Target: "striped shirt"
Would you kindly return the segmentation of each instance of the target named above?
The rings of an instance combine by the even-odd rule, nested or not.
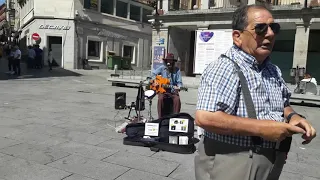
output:
[[[253,56],[246,53],[234,45],[224,54],[229,57],[239,65],[248,83],[248,86],[251,94],[258,120],[273,120],[283,122],[284,120],[283,115],[284,107],[288,106],[291,94],[282,77],[280,69],[275,65],[271,63],[269,58],[266,59],[263,64],[259,65]],[[221,57],[218,60],[213,62],[206,67],[201,77],[201,81],[198,91],[198,95],[197,110],[203,110],[213,112],[222,111],[228,114],[235,115],[241,117],[248,117],[244,100],[241,91],[239,78],[234,64],[228,59]],[[250,136],[230,135],[222,135],[205,131],[204,136],[223,142],[240,146],[251,147],[252,143]],[[264,140],[262,141],[262,147],[267,148],[273,148],[276,143]]]

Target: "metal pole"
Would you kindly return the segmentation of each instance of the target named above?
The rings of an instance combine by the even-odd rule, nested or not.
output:
[[[141,92],[142,84],[144,82],[140,81],[139,88],[138,93],[139,91],[138,96],[138,101],[139,105],[138,106],[139,110],[138,115],[138,123],[140,121],[141,115],[141,100],[142,102],[141,98],[142,94],[141,96],[142,90]]]

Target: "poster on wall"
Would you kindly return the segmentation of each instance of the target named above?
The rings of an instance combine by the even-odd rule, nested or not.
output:
[[[163,60],[165,53],[165,47],[161,46],[155,46],[154,49],[153,65],[153,69],[157,69],[159,67],[163,64]]]
[[[231,47],[233,43],[232,36],[232,30],[230,29],[218,29],[216,30],[197,30],[196,33],[195,47],[194,68],[194,74],[202,74],[205,68],[212,62],[218,59],[219,56],[224,53]]]

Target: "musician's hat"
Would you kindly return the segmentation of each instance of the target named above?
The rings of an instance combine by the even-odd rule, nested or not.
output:
[[[162,59],[165,61],[170,61],[177,62],[177,59],[174,58],[174,54],[172,53],[168,53],[166,57]]]

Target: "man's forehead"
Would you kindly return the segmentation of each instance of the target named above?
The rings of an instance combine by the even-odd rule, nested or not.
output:
[[[248,15],[248,22],[264,22],[269,21],[267,22],[273,21],[273,17],[271,13],[268,11],[263,9],[251,8],[253,9],[249,9],[248,12],[247,17]]]

